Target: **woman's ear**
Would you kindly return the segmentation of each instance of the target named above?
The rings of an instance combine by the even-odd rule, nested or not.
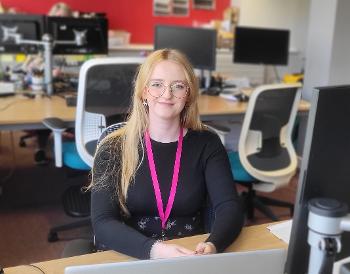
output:
[[[142,99],[143,101],[147,99],[147,90],[148,89],[144,88],[142,94]]]

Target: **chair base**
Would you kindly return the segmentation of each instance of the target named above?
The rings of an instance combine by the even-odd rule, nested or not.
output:
[[[88,226],[91,224],[90,216],[86,218],[82,219],[81,220],[66,224],[57,226],[50,229],[50,230],[48,234],[48,242],[55,242],[59,240],[58,233],[64,231],[81,227]]]
[[[289,208],[291,216],[293,216],[294,210],[294,205],[291,203],[279,200],[257,195],[256,194],[255,189],[254,191],[250,185],[248,188],[248,192],[242,192],[241,196],[242,196],[245,208],[246,215],[249,220],[254,220],[255,216],[254,212],[256,208],[258,210],[273,221],[278,221],[279,219],[273,212],[269,206],[273,206]]]

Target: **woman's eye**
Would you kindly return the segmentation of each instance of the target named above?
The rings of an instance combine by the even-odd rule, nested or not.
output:
[[[175,83],[174,88],[178,90],[182,90],[186,88],[185,87],[183,84],[176,84]]]
[[[162,84],[158,82],[153,82],[155,83],[151,83],[151,87],[153,87],[158,88],[162,86]]]

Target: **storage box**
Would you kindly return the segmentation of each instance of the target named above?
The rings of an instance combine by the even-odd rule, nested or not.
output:
[[[130,43],[130,39],[131,33],[128,32],[123,30],[109,30],[108,35],[109,42],[109,46],[120,46],[127,45]]]

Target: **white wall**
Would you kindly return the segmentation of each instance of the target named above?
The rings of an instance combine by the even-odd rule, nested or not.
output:
[[[304,52],[305,47],[306,33],[309,11],[310,0],[294,0],[290,1],[286,0],[240,0],[240,18],[239,25],[246,26],[268,27],[273,28],[291,29],[291,33],[290,50],[295,51]]]
[[[334,34],[334,41],[332,53],[332,59],[331,64],[329,84],[339,85],[342,84],[350,84],[350,27],[349,23],[350,1],[348,0],[342,0],[338,2]]]
[[[309,36],[308,34],[306,53],[307,58],[305,65],[305,78],[303,90],[303,96],[307,99],[311,99],[312,90],[317,86],[321,86],[326,85],[329,81],[329,76],[331,60],[331,55],[333,43],[333,38],[337,5],[337,1],[321,0],[312,0],[311,4],[310,19],[308,30]]]
[[[291,29],[289,62],[288,66],[277,66],[277,70],[280,77],[287,73],[291,73],[300,72],[304,67],[305,46],[307,33],[306,33],[308,22],[310,0],[231,0],[231,5],[239,7],[240,11],[239,25],[259,27]],[[224,71],[226,75],[230,70],[234,77],[242,77],[243,75],[250,78],[253,83],[260,84],[263,79],[263,66],[229,64],[232,59],[224,62],[219,62],[218,71]],[[273,72],[270,71],[270,75],[274,76]],[[224,60],[222,57],[218,60]]]
[[[306,99],[310,99],[314,87],[330,85],[335,85],[350,84],[350,30],[349,26],[350,0],[312,0],[311,7],[309,30],[306,53],[305,77],[303,94]]]

